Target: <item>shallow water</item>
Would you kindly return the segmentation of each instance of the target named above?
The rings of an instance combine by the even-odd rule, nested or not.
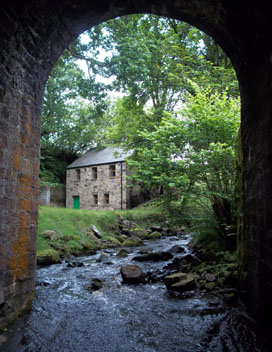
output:
[[[200,351],[245,352],[266,351],[261,345],[262,341],[261,332],[256,324],[248,315],[242,305],[231,306],[225,303],[222,298],[207,294],[190,293],[186,296],[169,294],[161,281],[142,285],[125,285],[121,283],[120,269],[122,265],[134,263],[142,267],[144,272],[160,272],[167,262],[153,263],[149,262],[139,263],[132,262],[132,258],[140,248],[135,248],[127,258],[116,258],[117,249],[106,251],[112,264],[103,264],[96,261],[100,254],[75,259],[85,264],[81,267],[68,268],[66,263],[60,264],[38,269],[36,295],[31,313],[20,320],[0,337],[0,352],[71,352],[156,352],[196,352]],[[181,239],[168,237],[161,240],[145,242],[143,249],[166,250],[175,244],[184,245],[188,254],[188,237]],[[93,278],[100,278],[104,283],[103,289],[91,293],[86,288]]]

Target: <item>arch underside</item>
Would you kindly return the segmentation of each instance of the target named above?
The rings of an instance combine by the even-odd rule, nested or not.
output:
[[[270,316],[272,309],[270,298],[272,291],[272,165],[270,153],[272,141],[271,134],[272,101],[271,97],[272,73],[271,65],[272,45],[270,35],[272,31],[272,15],[269,5],[243,1],[183,0],[103,0],[96,2],[81,0],[54,1],[50,0],[21,2],[17,0],[10,0],[8,5],[3,5],[0,11],[1,30],[0,57],[0,188],[1,192],[0,225],[1,242],[0,247],[0,326],[7,323],[26,307],[33,297],[35,276],[35,246],[37,227],[40,120],[40,110],[44,87],[50,72],[64,49],[81,33],[92,26],[114,17],[135,13],[151,13],[183,20],[197,27],[213,37],[222,47],[229,56],[235,68],[240,85],[242,106],[241,146],[241,186],[239,202],[239,256],[241,272],[240,278],[241,290],[246,292],[251,306],[256,315]]]

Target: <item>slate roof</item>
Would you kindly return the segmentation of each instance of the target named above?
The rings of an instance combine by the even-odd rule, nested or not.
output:
[[[67,166],[67,169],[77,168],[90,166],[97,165],[112,163],[115,163],[123,161],[127,158],[132,154],[132,151],[125,152],[120,148],[112,148],[108,147],[101,150],[102,149],[92,149],[87,152],[82,156],[74,161],[74,162]]]

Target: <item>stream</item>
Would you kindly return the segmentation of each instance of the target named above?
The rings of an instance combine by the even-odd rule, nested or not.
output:
[[[137,285],[123,285],[120,273],[120,267],[129,264],[138,264],[145,273],[150,272],[160,273],[168,262],[133,262],[132,258],[138,253],[139,249],[159,251],[166,250],[176,244],[185,248],[185,252],[174,256],[182,256],[190,252],[188,247],[189,235],[181,238],[167,237],[159,240],[147,241],[140,247],[129,249],[130,253],[126,258],[116,257],[119,248],[104,250],[111,264],[96,261],[101,255],[101,251],[92,256],[73,259],[84,264],[80,267],[69,267],[64,263],[37,269],[37,279],[36,294],[31,313],[21,318],[0,336],[0,352],[149,352],[195,352],[202,351],[243,352],[264,351],[261,331],[241,303],[229,305],[222,298],[211,293],[202,293],[190,292],[186,295],[176,294],[168,292],[163,282],[160,281]],[[93,278],[101,279],[104,285],[102,289],[91,292],[86,288]]]

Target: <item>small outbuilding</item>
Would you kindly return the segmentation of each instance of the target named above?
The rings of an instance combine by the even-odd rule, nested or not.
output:
[[[66,194],[66,207],[70,208],[83,209],[107,210],[128,209],[137,205],[143,201],[140,188],[138,185],[129,186],[127,178],[128,172],[126,163],[126,159],[130,156],[132,152],[125,152],[118,148],[107,148],[101,149],[93,149],[87,152],[67,167]]]

